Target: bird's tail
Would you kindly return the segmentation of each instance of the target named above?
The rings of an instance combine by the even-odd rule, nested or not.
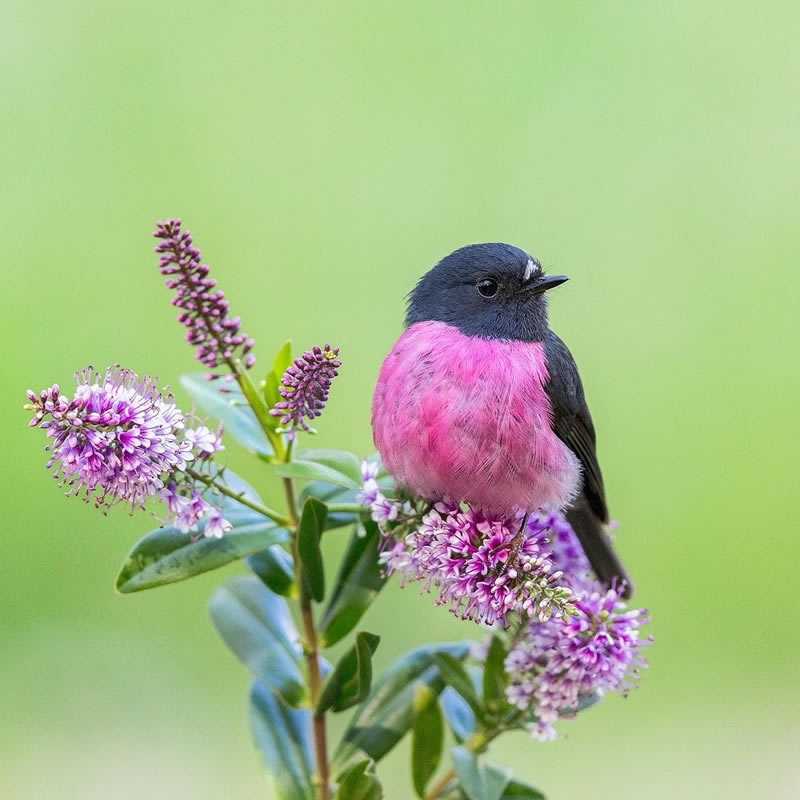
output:
[[[582,492],[566,512],[567,519],[576,534],[593,570],[600,581],[607,585],[614,583],[622,587],[621,596],[628,600],[633,592],[633,585],[618,557],[612,547],[610,538],[604,529],[602,521],[593,512]]]

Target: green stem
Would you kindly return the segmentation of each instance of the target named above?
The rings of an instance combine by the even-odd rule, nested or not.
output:
[[[301,561],[298,550],[298,527],[299,523],[293,484],[291,478],[284,478],[283,482],[288,510],[288,518],[279,515],[281,519],[290,529],[292,536],[292,544],[295,578],[300,597],[300,608],[304,634],[304,652],[309,678],[311,708],[315,710],[322,691],[322,680],[319,663],[319,647],[310,598],[304,584]],[[274,430],[273,419],[265,402],[239,360],[228,359],[227,363],[235,376],[244,396],[254,413],[274,451],[276,461],[287,463],[292,459],[293,439],[285,446],[282,436]],[[313,712],[313,732],[318,800],[330,800],[330,779],[327,749],[325,715]]]
[[[210,475],[197,471],[191,468],[186,468],[186,474],[214,489],[222,494],[235,500],[241,504],[272,520],[282,526],[289,526],[293,522],[290,518],[271,508],[246,497],[244,491],[236,491],[231,489],[224,484],[219,482]]]
[[[239,360],[230,359],[227,363],[234,375],[241,389],[243,394],[274,451],[276,460],[281,461],[288,461],[288,454],[282,438],[274,429],[274,418],[269,414],[269,409],[255,385]]]
[[[261,395],[249,376],[241,360],[228,355],[224,360],[240,387],[244,396],[255,415],[268,440],[272,446],[278,460],[284,460],[285,449],[281,436],[275,432],[272,419],[267,406]],[[201,309],[199,313],[208,331],[212,331],[216,320],[206,312]]]
[[[316,767],[316,781],[319,800],[330,800],[330,777],[327,753],[327,738],[325,714],[315,712],[322,692],[322,679],[319,663],[319,644],[313,617],[311,599],[308,593],[302,572],[302,566],[298,550],[298,518],[293,484],[291,478],[284,478],[283,482],[289,512],[292,519],[293,533],[292,542],[295,571],[295,580],[299,590],[301,617],[304,634],[304,652],[309,679],[310,703],[313,710],[312,724]]]

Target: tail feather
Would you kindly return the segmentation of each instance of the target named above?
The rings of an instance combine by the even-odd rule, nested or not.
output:
[[[602,583],[610,586],[616,579],[616,583],[623,586],[621,594],[626,600],[632,595],[633,585],[626,571],[612,547],[610,539],[603,526],[602,522],[592,511],[584,495],[582,493],[566,511],[567,520],[575,532],[595,574]]]

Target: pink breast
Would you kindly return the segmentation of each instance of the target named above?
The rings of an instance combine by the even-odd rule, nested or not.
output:
[[[482,339],[464,336],[456,329],[441,322],[422,322],[411,326],[401,335],[382,365],[373,399],[372,420],[375,443],[384,463],[397,482],[415,494],[432,499],[444,497],[466,501],[501,514],[547,506],[563,507],[575,496],[581,480],[577,459],[550,430],[551,408],[544,386],[548,376],[542,343]]]

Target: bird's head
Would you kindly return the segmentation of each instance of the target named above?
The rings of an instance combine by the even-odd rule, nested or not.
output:
[[[458,328],[465,335],[485,338],[539,341],[543,339],[547,330],[546,291],[566,281],[568,277],[561,275],[545,275],[539,262],[523,250],[504,243],[485,243],[465,246],[445,257],[422,277],[409,296],[406,325],[427,321],[440,321]]]

